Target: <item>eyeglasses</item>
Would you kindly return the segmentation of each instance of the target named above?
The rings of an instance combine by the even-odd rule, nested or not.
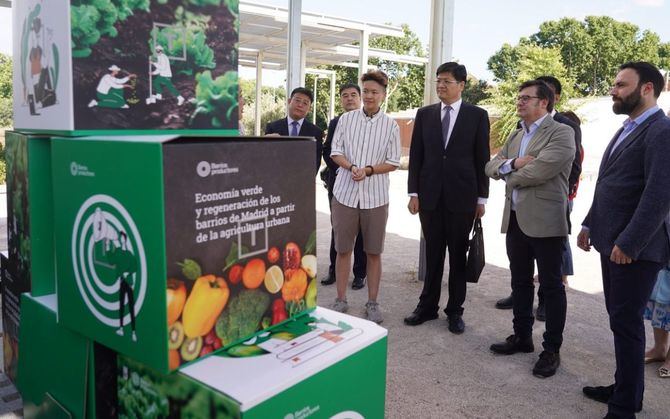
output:
[[[540,99],[540,97],[536,96],[532,96],[524,95],[522,96],[518,96],[516,99],[516,101],[522,103],[526,103],[531,99]]]
[[[439,78],[435,80],[432,81],[438,85],[442,85],[455,84],[461,83],[460,81],[444,79],[439,79]]]

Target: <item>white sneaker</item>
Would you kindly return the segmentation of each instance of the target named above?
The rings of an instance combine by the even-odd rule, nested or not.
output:
[[[117,335],[122,336],[124,335],[123,328],[119,328],[116,332]]]
[[[129,107],[129,105],[125,104],[120,108],[124,109],[128,109]]]
[[[180,95],[177,99],[178,99],[178,106],[181,106],[184,102],[185,101],[184,97]]]
[[[89,102],[88,107],[90,108],[94,107],[98,105],[98,102],[94,99]]]
[[[162,94],[157,94],[153,97],[155,97],[155,99],[160,100],[162,100]]]
[[[135,331],[132,331],[132,333],[131,338],[133,342],[137,342],[137,337]]]
[[[383,322],[383,317],[379,305],[376,301],[368,301],[365,305],[366,315],[368,320],[372,321],[378,324]]]
[[[342,313],[346,313],[348,310],[348,304],[346,300],[341,300],[337,298],[336,298],[334,302],[330,307],[333,310]]]

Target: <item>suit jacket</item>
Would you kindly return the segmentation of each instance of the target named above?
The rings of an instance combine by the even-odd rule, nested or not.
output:
[[[490,158],[489,137],[490,128],[487,111],[462,101],[446,150],[443,146],[440,103],[423,107],[418,110],[415,118],[410,151],[408,183],[408,193],[418,193],[419,209],[432,210],[436,208],[441,197],[447,209],[453,212],[475,212],[478,197],[488,198],[489,180],[484,172],[484,167]]]
[[[547,116],[542,122],[530,140],[525,154],[536,157],[522,168],[514,171],[506,176],[506,198],[501,231],[506,234],[509,223],[513,188],[517,189],[516,213],[519,226],[524,234],[531,237],[549,237],[568,236],[568,225],[566,217],[568,192],[568,178],[575,153],[574,130],[570,127]],[[524,129],[517,129],[509,137],[502,149],[486,166],[486,174],[496,180],[503,177],[499,172],[502,165],[509,159],[518,157]]]
[[[568,125],[574,130],[575,152],[575,156],[573,161],[568,179],[569,194],[573,193],[582,171],[581,141],[582,137],[581,129],[579,125],[558,112],[553,117],[555,121]]]
[[[304,137],[314,137],[316,140],[316,171],[318,172],[321,163],[322,147],[323,131],[315,125],[304,119],[299,132],[298,135]],[[281,119],[268,123],[265,130],[265,134],[278,134],[284,136],[289,136],[288,120],[286,117]]]
[[[341,115],[339,115],[331,120],[328,127],[327,136],[323,146],[323,159],[326,164],[328,168],[328,176],[326,181],[328,186],[328,190],[332,192],[337,174],[337,170],[339,167],[332,159],[330,155],[332,148],[332,142],[335,130],[336,130],[337,124]]]
[[[660,109],[648,118],[622,141],[610,156],[613,145],[622,130],[618,131],[605,151],[600,167],[592,205],[583,223],[590,231],[590,239],[596,250],[602,254],[609,255],[616,244],[624,253],[633,259],[667,263],[670,256],[667,219],[670,207],[670,121]]]

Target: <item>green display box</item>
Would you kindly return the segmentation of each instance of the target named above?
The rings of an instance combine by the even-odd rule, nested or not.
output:
[[[230,348],[224,352],[212,355],[180,370],[177,374],[163,375],[126,358],[120,358],[117,378],[119,418],[158,417],[273,418],[384,418],[387,345],[387,330],[371,322],[318,307],[313,312],[294,319],[268,332],[260,333],[250,341]],[[356,391],[352,391],[351,383],[355,383]]]
[[[59,325],[56,320],[57,315],[56,298],[55,294],[38,297],[34,297],[26,293],[21,296],[21,323],[26,326],[20,330],[20,352],[17,382],[17,387],[21,394],[24,405],[24,414],[26,418],[56,418],[63,417],[86,418],[87,404],[92,393],[88,390],[90,354],[92,345],[89,340]]]
[[[14,125],[17,129],[77,136],[103,131],[126,133],[186,132],[196,131],[201,135],[236,135],[238,131],[238,54],[239,0],[23,0],[13,2],[13,39]]]
[[[12,294],[12,298],[17,302],[20,294],[24,292],[30,292],[35,296],[51,294],[55,292],[55,262],[53,221],[52,217],[53,211],[51,175],[51,142],[48,137],[29,135],[9,130],[5,133],[6,143],[5,147],[7,196],[7,231],[9,256],[8,269],[9,283],[6,287],[7,292]]]
[[[59,315],[59,322],[91,339],[164,373],[209,353],[246,339],[257,331],[316,307],[316,251],[315,186],[313,169],[314,141],[303,139],[228,138],[224,139],[162,137],[55,139],[52,145]]]

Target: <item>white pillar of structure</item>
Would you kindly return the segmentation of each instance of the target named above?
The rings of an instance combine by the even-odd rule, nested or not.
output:
[[[291,91],[296,88],[301,86],[301,20],[302,0],[289,0],[287,42],[288,47],[287,62],[287,98]]]
[[[318,78],[319,80],[318,74],[314,74],[314,84],[313,91],[314,99],[313,104],[312,123],[316,124],[317,101],[317,88]]]
[[[455,0],[431,0],[431,27],[429,49],[429,61],[425,67],[424,106],[439,101],[432,81],[434,78],[436,69],[443,63],[452,60],[453,42],[454,10]]]
[[[330,75],[330,101],[328,121],[332,120],[334,117],[335,107],[336,85],[336,74],[337,73],[333,72]]]
[[[359,62],[358,75],[358,84],[362,76],[367,70],[368,60],[368,52],[369,34],[368,30],[365,29],[361,31],[360,38]]]
[[[262,73],[263,51],[259,51],[257,55],[256,72],[256,80],[255,101],[254,105],[255,109],[254,135],[258,137],[261,133],[261,124],[262,110],[261,106],[262,88]]]

